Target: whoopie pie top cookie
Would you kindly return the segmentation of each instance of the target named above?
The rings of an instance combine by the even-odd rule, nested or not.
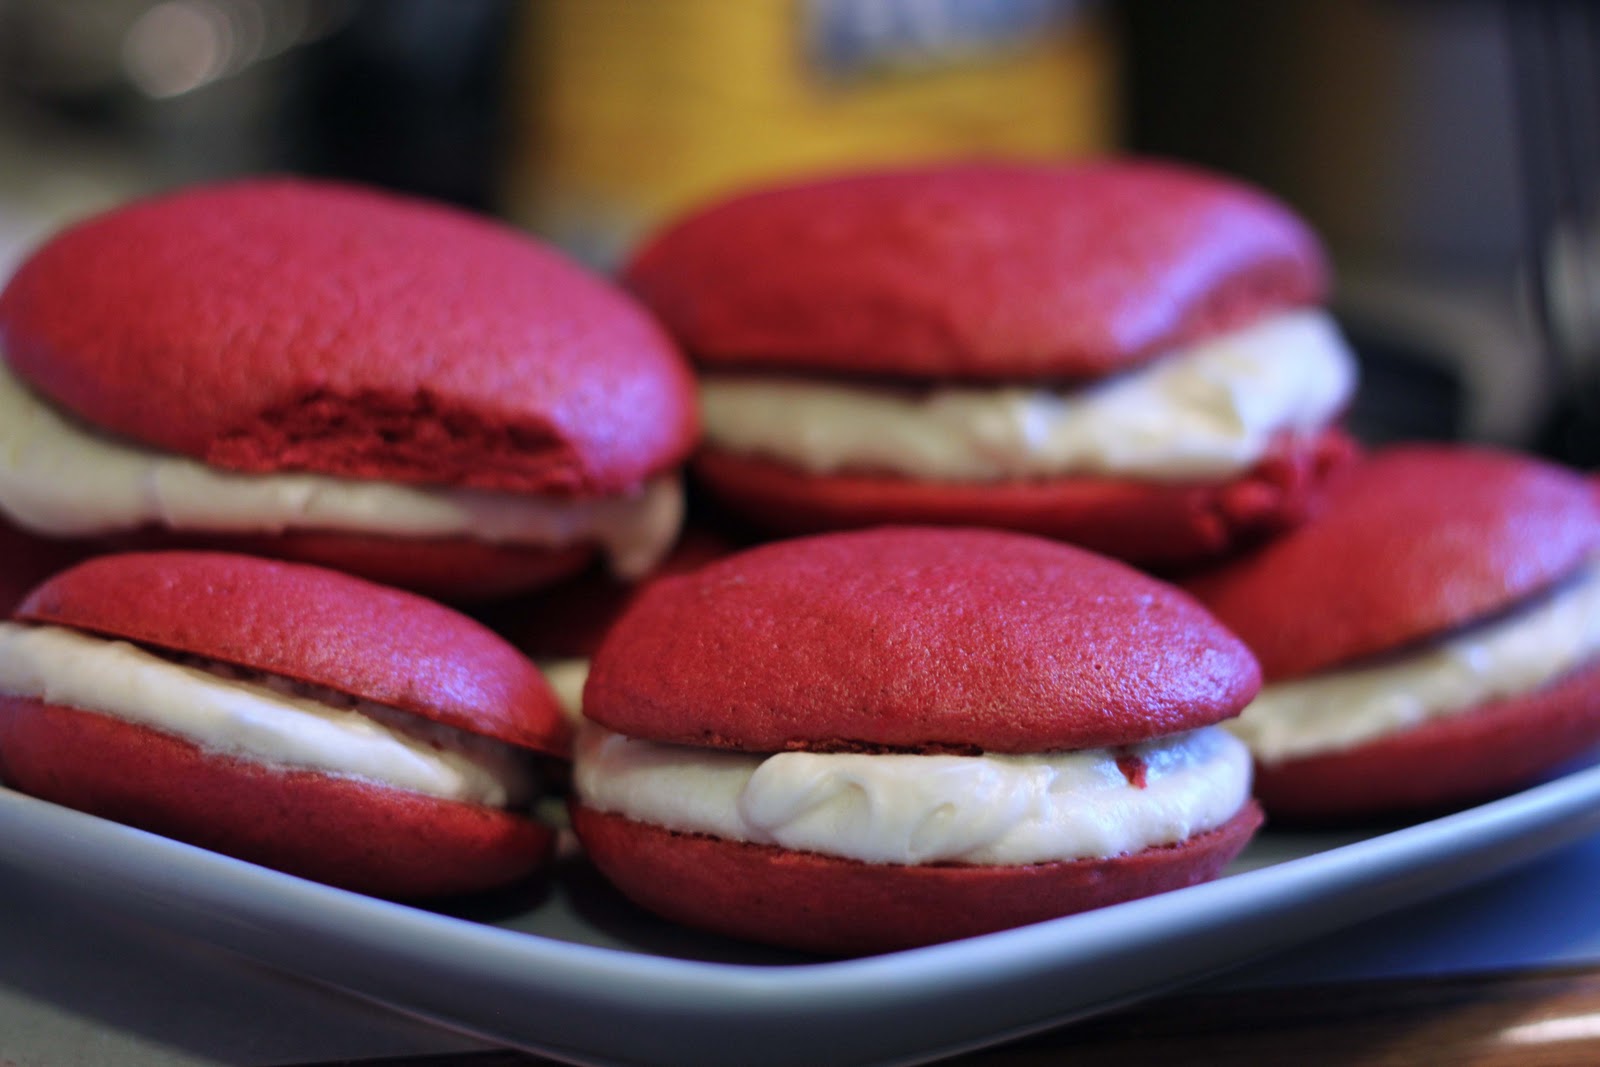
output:
[[[566,758],[572,733],[540,672],[505,642],[473,620],[421,597],[320,568],[220,553],[164,552],[102,555],[40,584],[0,629],[0,775],[14,789],[309,877],[384,895],[423,896],[485,888],[525,875],[546,859],[552,834],[522,812],[539,787],[534,758]]]
[[[1308,497],[1349,446],[1332,428],[1354,391],[1355,363],[1321,303],[1329,275],[1321,248],[1307,226],[1282,205],[1238,182],[1163,162],[1115,160],[1065,164],[948,165],[843,176],[753,191],[694,212],[645,244],[625,276],[700,365],[706,444],[698,470],[715,491],[749,516],[789,530],[914,521],[1005,526],[1055,536],[1144,563],[1201,559],[1299,520]]]
[[[575,766],[574,828],[600,869],[638,902],[672,918],[734,935],[827,952],[875,951],[979,934],[1209,878],[1244,845],[1260,819],[1249,799],[1249,753],[1213,723],[1235,714],[1259,686],[1257,667],[1244,647],[1186,595],[1130,568],[1066,545],[997,530],[885,528],[778,542],[723,558],[688,575],[653,581],[609,632],[591,666]]]
[[[271,178],[188,189],[128,205],[68,229],[34,252],[0,295],[0,410],[10,462],[0,471],[0,506],[32,529],[65,536],[98,535],[150,526],[241,536],[352,534],[555,553],[602,543],[626,571],[643,571],[671,544],[681,504],[669,477],[697,432],[690,378],[671,342],[630,299],[519,232],[445,207],[346,185]]]
[[[1034,752],[1128,744],[1214,723],[1237,713],[1259,684],[1255,661],[1241,644],[1182,592],[1112,561],[1038,538],[996,531],[887,528],[782,542],[745,551],[685,576],[652,583],[607,634],[585,693],[585,716],[613,731],[654,741],[743,750]]]
[[[1319,243],[1306,225],[1273,200],[1237,182],[1171,164],[1129,160],[1057,165],[1003,163],[924,167],[837,177],[752,191],[691,214],[646,243],[627,269],[627,279],[703,366],[974,381],[1092,379],[1132,368],[1198,338],[1225,333],[1270,313],[1319,304],[1326,295],[1328,271]]]
[[[1405,446],[1377,452],[1339,479],[1318,517],[1277,541],[1188,583],[1188,587],[1258,654],[1268,685],[1230,728],[1249,741],[1262,767],[1257,784],[1270,810],[1306,814],[1378,812],[1454,802],[1506,789],[1600,740],[1600,573],[1594,569],[1600,538],[1600,502],[1576,473],[1512,452],[1454,446]]]

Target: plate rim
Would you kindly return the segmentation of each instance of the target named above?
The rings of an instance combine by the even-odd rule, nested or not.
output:
[[[117,906],[142,919],[218,945],[263,964],[333,986],[474,1037],[581,1063],[741,1063],[758,1047],[767,1063],[881,1064],[923,1062],[1061,1025],[1181,984],[1251,958],[1479,880],[1600,829],[1600,765],[1592,765],[1488,803],[1172,892],[967,940],[858,959],[756,964],[685,959],[565,940],[447,915],[327,887],[0,788],[0,845],[0,863],[78,886],[104,879],[117,888]],[[1169,958],[1153,972],[1144,964],[1157,951]],[[703,1045],[706,1026],[718,1027],[715,1048]],[[917,1027],[887,1025],[915,1014]],[[820,1012],[835,1025],[817,1026]]]

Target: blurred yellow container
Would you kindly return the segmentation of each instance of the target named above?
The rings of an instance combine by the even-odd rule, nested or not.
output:
[[[597,265],[611,266],[651,226],[699,202],[773,177],[835,171],[855,166],[960,157],[1050,157],[1106,150],[1115,124],[1114,49],[1093,5],[1059,0],[528,0],[516,56],[514,149],[507,171],[503,205],[510,216]]]

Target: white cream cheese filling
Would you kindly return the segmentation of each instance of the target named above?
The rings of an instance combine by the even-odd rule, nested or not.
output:
[[[571,723],[575,725],[582,723],[582,696],[590,667],[590,659],[586,657],[563,658],[540,660],[537,664],[556,696],[563,712]]]
[[[207,750],[277,766],[304,769],[367,780],[434,797],[496,807],[508,807],[529,800],[533,782],[513,746],[433,723],[399,709],[359,703],[346,709],[299,694],[291,681],[276,686],[239,679],[164,659],[126,642],[101,639],[64,628],[0,622],[0,695],[28,698],[102,714],[181,737]],[[404,732],[379,720],[407,722]]]
[[[1262,459],[1280,435],[1308,435],[1325,427],[1343,410],[1356,388],[1356,364],[1331,317],[1314,309],[1277,315],[1243,330],[1186,347],[1115,379],[1067,392],[1043,389],[957,387],[916,390],[838,381],[713,375],[702,379],[699,395],[706,441],[724,450],[776,460],[816,475],[858,469],[932,480],[974,482],[1070,475],[1115,475],[1167,480],[1221,478],[1244,472]]]
[[[1178,842],[1215,828],[1237,813],[1249,797],[1252,763],[1245,747],[1220,728],[1210,727],[1129,747],[1045,754],[964,756],[788,752],[768,755],[701,749],[635,740],[588,723],[580,732],[573,777],[578,797],[589,807],[670,829],[874,863],[1012,865],[1117,856]],[[1133,786],[1116,762],[1120,754],[1140,757],[1146,767],[1144,788]]]
[[[579,543],[600,543],[620,577],[637,577],[649,571],[669,551],[681,526],[684,507],[682,485],[676,476],[661,477],[627,496],[571,500],[507,493],[338,478],[308,473],[252,474],[223,471],[187,457],[151,450],[89,430],[64,416],[23,385],[0,358],[0,510],[21,527],[48,536],[97,536],[157,525],[177,530],[272,535],[292,530],[374,533],[404,538],[468,538],[494,544],[556,548]]]
[[[1585,663],[1600,651],[1600,564],[1591,563],[1582,573],[1549,594],[1513,612],[1410,651],[1377,661],[1265,686],[1253,702],[1226,727],[1244,741],[1263,764],[1346,750],[1493,701],[1532,692]]]

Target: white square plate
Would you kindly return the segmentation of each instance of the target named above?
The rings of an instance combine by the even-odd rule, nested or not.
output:
[[[339,987],[449,1027],[519,1048],[581,1063],[788,1064],[882,1064],[926,1061],[1078,1019],[1487,876],[1600,830],[1600,766],[1585,762],[1552,781],[1480,807],[1388,831],[1305,833],[1265,832],[1217,882],[1016,930],[880,957],[823,962],[679,930],[630,908],[577,857],[564,859],[544,891],[477,899],[447,914],[374,900],[253,866],[0,789],[0,862],[59,883],[65,892],[90,895],[95,904],[232,950],[272,967]]]

